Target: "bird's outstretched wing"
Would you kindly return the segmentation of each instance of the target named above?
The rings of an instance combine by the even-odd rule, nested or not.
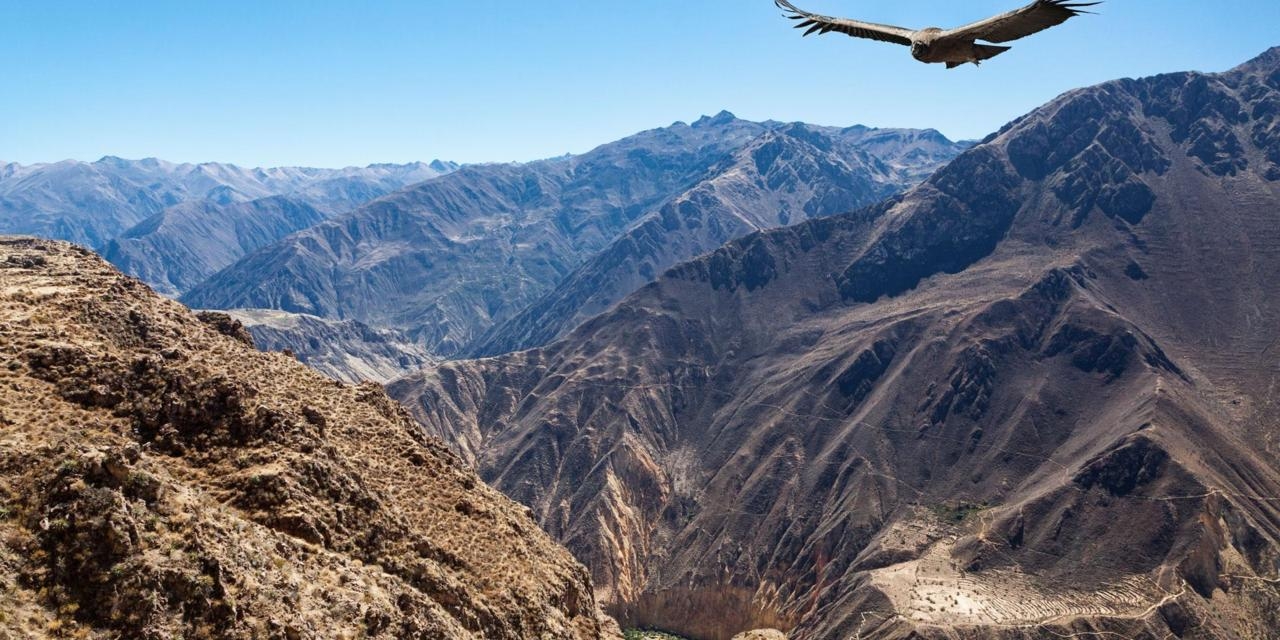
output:
[[[1070,0],[1036,0],[1025,7],[961,27],[944,32],[943,37],[959,36],[970,39],[1001,43],[1016,40],[1058,25],[1079,14],[1086,13],[1082,8],[1100,4],[1102,0],[1086,2],[1078,2]]]
[[[806,28],[805,36],[816,33],[840,32],[851,36],[911,46],[913,30],[887,25],[824,16],[806,12],[794,6],[787,0],[774,0],[777,6],[787,12],[790,19],[799,21],[795,28]]]

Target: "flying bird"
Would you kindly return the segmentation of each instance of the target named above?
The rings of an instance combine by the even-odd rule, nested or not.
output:
[[[1012,47],[981,44],[976,41],[1003,43],[1019,39],[1058,25],[1079,14],[1086,13],[1082,8],[1100,4],[1101,0],[1090,2],[1079,2],[1068,0],[1037,0],[1022,8],[954,29],[946,30],[936,27],[914,30],[894,26],[812,14],[796,7],[787,0],[775,0],[775,4],[788,13],[787,17],[800,22],[795,27],[806,29],[805,34],[837,32],[857,37],[910,46],[912,55],[916,60],[926,63],[945,63],[949,70],[970,62],[976,65],[1007,51]]]

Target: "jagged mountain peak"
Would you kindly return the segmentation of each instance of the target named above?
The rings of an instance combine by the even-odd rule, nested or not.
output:
[[[1052,219],[1028,219],[1018,231],[1022,236],[1065,242],[1095,214],[1122,224],[1138,225],[1159,203],[1150,181],[1163,177],[1175,163],[1169,147],[1176,146],[1205,175],[1229,177],[1253,167],[1266,181],[1280,180],[1280,138],[1273,125],[1280,117],[1280,110],[1269,108],[1277,93],[1263,78],[1232,87],[1233,74],[1177,73],[1140,80],[1122,80],[1069,92],[1001,129],[945,167],[907,196],[863,214],[879,218],[875,235],[839,278],[845,298],[868,302],[907,290],[932,273],[960,271],[988,254],[1010,231],[1023,200],[1018,187],[1028,181],[1045,185],[1056,213]],[[903,243],[907,235],[926,240],[928,246]],[[1258,148],[1254,153],[1242,152],[1247,140]],[[727,247],[724,251],[742,251],[746,248]],[[699,273],[715,271],[705,264]],[[951,232],[930,233],[929,228]]]
[[[445,162],[437,159],[431,161],[428,166],[434,170],[443,173],[451,172],[457,170],[461,166],[454,162]]]
[[[1269,49],[1256,57],[1233,69],[1234,72],[1274,72],[1280,69],[1280,45]]]
[[[833,144],[832,137],[817,128],[809,126],[803,123],[788,123],[762,135],[761,138],[787,137],[802,141],[824,151],[829,151]]]
[[[714,116],[703,115],[690,126],[697,128],[703,127],[720,126],[726,125],[738,120],[737,116],[728,110],[723,110]]]
[[[128,166],[134,163],[133,162],[116,156],[108,155],[97,160],[94,164],[109,165],[120,167]]]

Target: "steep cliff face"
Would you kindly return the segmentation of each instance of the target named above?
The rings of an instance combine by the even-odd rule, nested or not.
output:
[[[551,346],[492,359],[442,364],[389,387],[429,432],[443,437],[499,489],[531,507],[538,520],[592,568],[599,594],[624,618],[712,639],[759,627],[790,628],[794,638],[1043,638],[1100,634],[1139,638],[1275,638],[1280,608],[1280,408],[1274,403],[1279,332],[1280,213],[1280,49],[1218,76],[1187,73],[1116,82],[1070,93],[1006,127],[900,198],[861,211],[750,236],[677,268]]]
[[[746,122],[726,114],[645,132],[601,147],[587,154],[520,165],[477,165],[374,202],[352,214],[295,235],[252,254],[187,294],[183,301],[200,308],[271,308],[335,319],[354,319],[373,326],[400,329],[438,354],[448,356],[467,351],[493,324],[507,320],[546,294],[597,253],[608,251],[636,225],[651,222],[664,203],[741,165],[733,155],[784,124]],[[922,165],[937,166],[935,158],[959,147],[916,132],[898,132],[904,141],[895,148],[882,142],[887,133],[861,129],[845,134],[796,126],[790,140],[807,135],[830,148],[767,176],[774,184],[737,183],[758,193],[798,189],[797,194],[770,196],[776,205],[793,208],[770,210],[762,203],[748,220],[708,214],[708,229],[695,229],[693,219],[685,227],[660,231],[680,243],[677,252],[646,266],[631,259],[609,278],[612,301],[653,277],[664,265],[753,228],[838,210],[912,185]],[[809,187],[804,181],[819,175],[794,176],[790,170],[852,174],[854,183],[843,189]],[[787,138],[771,137],[775,146],[761,149],[761,164],[769,163],[768,153],[784,154]],[[886,154],[881,160],[855,146],[863,137]],[[570,327],[582,314],[570,309],[566,317],[547,321]],[[651,234],[641,236],[640,243],[654,241]]]
[[[707,177],[642,220],[562,280],[556,288],[507,321],[495,326],[469,350],[476,356],[494,355],[544,345],[568,333],[583,321],[606,310],[671,267],[753,232],[856,209],[883,199],[919,182],[925,173],[953,158],[963,148],[935,133],[906,130],[876,130],[859,127],[842,130],[794,124],[761,135],[708,173]]]
[[[426,437],[377,386],[348,387],[324,378],[286,356],[254,352],[239,324],[222,315],[195,316],[77,246],[6,237],[0,240],[0,563],[0,637],[205,638],[620,638],[617,628],[596,606],[587,571],[537,528],[527,511],[486,486],[438,441]]]

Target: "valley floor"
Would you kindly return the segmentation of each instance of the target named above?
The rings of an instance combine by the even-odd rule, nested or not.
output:
[[[658,631],[652,631],[644,630],[631,629],[624,631],[624,640],[686,640],[685,638]]]

